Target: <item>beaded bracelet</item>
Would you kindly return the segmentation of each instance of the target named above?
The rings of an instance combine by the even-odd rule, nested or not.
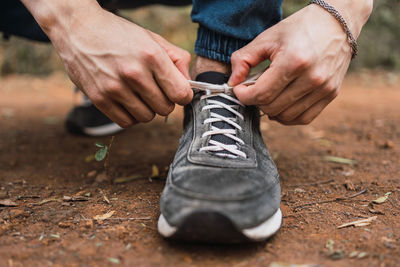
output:
[[[327,11],[332,15],[339,21],[348,37],[349,43],[352,50],[352,59],[354,59],[358,53],[358,47],[357,43],[346,22],[342,15],[332,6],[322,0],[311,0],[309,4],[316,4],[320,6]]]

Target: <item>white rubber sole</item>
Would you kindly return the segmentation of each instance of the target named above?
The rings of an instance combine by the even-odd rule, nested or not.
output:
[[[265,240],[273,235],[280,229],[282,222],[282,214],[280,209],[278,209],[273,216],[266,220],[266,221],[255,227],[246,229],[240,231],[242,235],[243,235],[252,241],[261,241]],[[161,214],[158,221],[158,232],[164,237],[168,238],[173,236],[178,230],[178,228],[170,225],[166,220],[162,214]]]
[[[86,135],[98,137],[101,136],[110,135],[119,132],[123,130],[123,128],[114,123],[110,123],[112,124],[109,124],[97,127],[87,127],[83,129],[83,131]]]

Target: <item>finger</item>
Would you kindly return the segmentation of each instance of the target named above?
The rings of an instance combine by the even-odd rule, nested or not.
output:
[[[290,120],[295,118],[317,101],[323,98],[331,92],[330,88],[324,85],[326,79],[321,76],[310,77],[307,75],[303,75],[298,78],[279,94],[277,98],[267,105],[259,106],[267,115],[271,117],[278,116],[278,114],[284,113],[283,117],[290,116]],[[292,114],[294,110],[296,114]]]
[[[116,123],[121,127],[123,128],[127,128],[133,125],[138,123],[138,121],[133,117],[122,107],[116,102],[110,99],[108,99],[101,97],[92,97],[91,99],[92,101],[98,109],[102,112],[111,120]]]
[[[258,78],[255,84],[250,86],[240,85],[237,86],[233,89],[236,96],[243,104],[248,105],[266,105],[270,103],[292,82],[298,77],[299,71],[291,67],[289,63],[287,63],[288,59],[281,58],[278,62],[272,63],[270,67],[266,69],[264,73]]]
[[[314,105],[314,104],[323,99],[327,96],[332,94],[332,91],[325,88],[320,88],[322,89],[318,89],[311,93],[305,96],[287,109],[282,112],[275,117],[278,117],[280,120],[285,121],[291,121],[295,119],[301,115],[303,113]]]
[[[189,69],[189,65],[191,60],[191,56],[190,53],[184,50],[177,47],[176,46],[176,50],[169,53],[167,50],[167,52],[169,56],[177,68],[184,76],[187,80],[190,80]]]
[[[129,112],[131,116],[140,122],[148,122],[153,119],[155,115],[153,111],[147,106],[139,96],[132,92],[130,88],[124,86],[118,91],[110,94],[114,101],[120,104],[125,110]]]
[[[115,101],[116,101],[122,105],[126,111],[128,111],[131,115],[133,117],[139,122],[144,122],[142,123],[150,122],[155,116],[155,115],[154,111],[149,108],[143,101],[139,96],[132,92],[127,90],[127,91],[124,95],[118,96],[115,97]]]
[[[274,41],[267,39],[271,36],[274,36],[273,30],[268,30],[268,36],[265,31],[262,35],[260,35],[247,45],[240,49],[234,52],[231,57],[232,73],[228,82],[229,85],[234,86],[244,81],[248,74],[251,68],[257,65],[263,61],[270,58],[273,51],[273,47]]]
[[[163,91],[167,97],[171,102],[183,105],[190,103],[193,97],[193,92],[188,81],[182,73],[178,69],[174,64],[170,58],[163,51],[163,55],[161,59],[153,62],[153,75],[158,85]]]
[[[131,90],[138,94],[143,101],[156,113],[163,116],[166,116],[171,113],[174,109],[174,104],[165,96],[163,92],[156,83],[150,72],[146,74],[142,74],[142,79],[132,79],[132,77],[125,78]],[[125,96],[129,98],[129,95]]]
[[[322,111],[326,106],[336,98],[337,94],[337,92],[333,92],[314,104],[307,110],[304,112],[299,116],[293,120],[291,121],[283,121],[279,119],[275,119],[279,122],[286,125],[305,125],[311,123]]]
[[[140,122],[147,122],[151,121],[154,117],[154,112],[148,108],[138,96],[134,94],[127,84],[123,82],[122,78],[119,82],[112,81],[108,81],[108,83],[104,84],[105,88],[105,93],[107,97],[117,103],[130,113],[130,115]]]

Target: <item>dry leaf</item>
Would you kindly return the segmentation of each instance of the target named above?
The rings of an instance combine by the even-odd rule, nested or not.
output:
[[[59,200],[55,198],[48,198],[50,199],[45,199],[41,201],[38,203],[33,203],[33,205],[41,205],[51,202],[56,202]]]
[[[0,206],[9,207],[13,207],[17,206],[17,204],[9,199],[4,199],[6,200],[0,200]]]
[[[120,177],[113,180],[115,181],[112,181],[116,184],[121,183],[131,182],[130,181],[142,178],[144,177],[141,175],[135,174],[130,176],[124,177]]]
[[[100,191],[103,196],[103,201],[108,204],[110,204],[110,201],[109,200],[103,191],[104,190],[100,190]]]
[[[376,204],[381,204],[385,202],[388,198],[391,193],[392,192],[387,192],[385,195],[374,200],[372,202]]]
[[[344,184],[347,190],[355,191],[356,190],[354,185],[352,181],[350,180],[345,180],[345,183]]]
[[[369,212],[373,213],[374,214],[378,214],[382,215],[386,214],[382,211],[374,209],[369,208]]]
[[[92,178],[96,176],[97,175],[97,171],[95,170],[91,170],[93,171],[90,171],[87,175],[88,178]]]
[[[268,267],[317,267],[321,265],[315,264],[298,264],[283,262],[271,262]]]
[[[350,257],[348,258],[353,258],[357,256],[359,253],[358,251],[352,251],[348,256]]]
[[[341,225],[337,227],[338,229],[343,228],[350,226],[360,227],[362,226],[366,226],[370,224],[373,221],[377,219],[377,216],[373,216],[366,219],[363,219],[347,223]]]
[[[280,154],[279,152],[274,152],[272,155],[273,160],[276,161],[277,161],[278,158]]]
[[[92,154],[85,157],[85,162],[88,163],[94,160],[95,158],[96,157]]]
[[[110,204],[110,200],[108,199],[106,195],[103,195],[103,201],[108,204]]]
[[[368,254],[367,252],[360,252],[357,257],[359,259],[361,259],[369,255]]]
[[[352,176],[354,175],[355,171],[352,169],[351,169],[347,171],[343,171],[341,174],[347,177]]]
[[[93,219],[98,220],[105,220],[111,217],[115,212],[116,211],[111,211],[109,212],[101,215],[97,215],[93,217]]]
[[[303,134],[307,136],[312,139],[320,139],[324,137],[325,135],[324,131],[320,130],[316,130],[312,127],[311,126],[307,126],[302,129]]]
[[[157,166],[153,164],[152,167],[152,173],[150,177],[153,178],[159,177],[160,175],[160,174],[159,170]]]
[[[304,193],[307,191],[301,188],[295,188],[294,191],[296,193]]]
[[[330,147],[333,145],[333,142],[329,140],[325,139],[320,139],[319,142],[321,146]]]
[[[353,258],[357,257],[359,259],[363,258],[369,255],[368,254],[367,252],[360,251],[362,252],[357,251],[353,251],[349,254],[349,258]]]
[[[326,161],[342,164],[344,164],[353,165],[357,163],[357,161],[352,159],[342,158],[344,157],[329,156],[325,156],[324,159]]]
[[[108,261],[115,264],[120,264],[120,260],[118,258],[114,258],[111,257],[107,258]]]

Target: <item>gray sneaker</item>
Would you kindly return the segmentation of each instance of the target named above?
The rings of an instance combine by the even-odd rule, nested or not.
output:
[[[260,115],[258,108],[250,106],[246,107],[231,94],[223,93],[198,92],[190,105],[185,106],[184,131],[180,141],[179,147],[169,171],[166,184],[161,197],[161,213],[158,223],[158,231],[163,237],[191,241],[233,243],[248,241],[260,241],[265,240],[277,232],[281,226],[282,216],[280,209],[280,195],[281,191],[277,169],[263,141],[259,128]],[[199,75],[197,81],[215,84],[225,84],[229,78],[225,75],[215,72],[207,72]]]

